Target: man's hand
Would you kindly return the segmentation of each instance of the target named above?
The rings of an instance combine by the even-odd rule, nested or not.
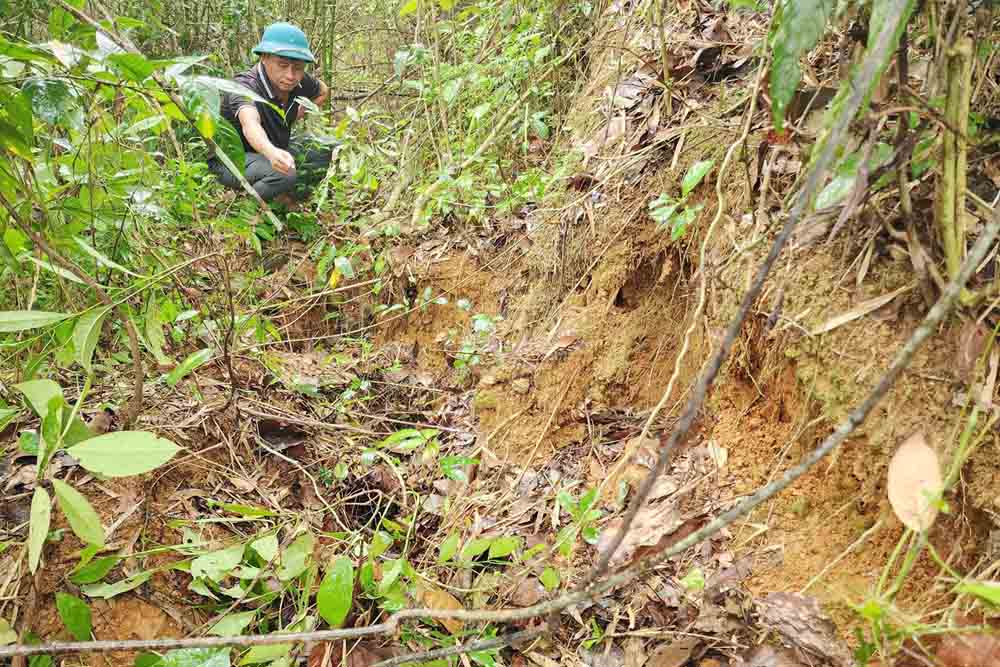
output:
[[[293,156],[286,151],[275,147],[267,156],[272,167],[278,172],[286,175],[295,169],[295,162]]]

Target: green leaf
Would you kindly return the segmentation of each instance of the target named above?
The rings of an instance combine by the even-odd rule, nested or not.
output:
[[[408,0],[401,8],[399,12],[399,17],[404,17],[415,12],[418,7],[418,0]]]
[[[319,588],[316,599],[318,612],[331,628],[337,628],[341,627],[351,608],[353,599],[354,575],[353,565],[350,559],[342,556],[337,558],[327,572]]]
[[[101,331],[104,319],[111,309],[107,307],[90,310],[79,317],[73,332],[73,340],[77,355],[77,360],[88,373],[92,372],[92,359]]]
[[[779,131],[783,129],[786,109],[792,99],[800,81],[801,75],[799,62],[802,55],[813,48],[824,32],[828,19],[836,4],[835,0],[783,0],[778,17],[778,25],[773,38],[773,58],[769,89],[772,100],[772,111],[775,127]]]
[[[84,123],[83,104],[76,89],[65,80],[53,78],[32,78],[25,82],[23,89],[29,98],[34,115],[46,123],[53,126],[57,125],[74,129],[82,128]]]
[[[460,541],[460,537],[458,533],[451,533],[439,547],[439,553],[437,561],[438,564],[442,564],[452,559],[456,553],[457,553]]]
[[[104,531],[98,515],[88,500],[77,490],[58,479],[52,481],[58,505],[65,515],[74,533],[84,542],[104,546]]]
[[[490,546],[489,551],[489,558],[503,558],[512,554],[521,547],[521,538],[512,536],[495,539]]]
[[[0,646],[6,646],[17,642],[18,638],[16,631],[14,631],[6,619],[0,618]]]
[[[240,661],[240,665],[254,664],[275,661],[287,656],[292,647],[292,644],[276,644],[272,645],[253,646]]]
[[[379,530],[373,535],[369,549],[369,557],[374,559],[382,554],[393,544],[394,540],[392,536],[386,532]]]
[[[288,581],[299,576],[306,570],[311,559],[314,545],[314,538],[311,532],[306,532],[296,538],[283,553],[281,559],[282,563],[277,573],[279,581]]]
[[[3,430],[14,418],[20,414],[20,410],[11,408],[0,408],[0,430]]]
[[[41,427],[42,438],[46,445],[46,459],[60,447],[62,436],[62,419],[64,404],[63,396],[56,396],[51,399],[46,416],[43,418]]]
[[[485,552],[489,549],[495,538],[478,538],[466,543],[462,550],[461,555],[462,559],[466,561],[471,560]]]
[[[157,667],[230,667],[230,648],[192,648],[190,649],[175,649],[164,654]]]
[[[990,581],[966,581],[958,584],[955,588],[956,592],[970,594],[994,606],[1000,607],[1000,582]]]
[[[445,456],[440,460],[439,465],[443,473],[447,477],[454,480],[467,483],[469,480],[468,474],[465,466],[478,464],[480,460],[462,456]]]
[[[74,237],[74,241],[78,247],[100,264],[134,277],[141,278],[147,278],[147,276],[133,272],[110,259],[91,246],[82,239],[78,237]]]
[[[51,403],[52,399],[58,397],[63,397],[63,393],[61,388],[56,382],[46,379],[41,379],[21,383],[13,386],[14,388],[24,395],[33,409],[40,417],[44,418],[48,413],[48,407]]]
[[[215,130],[215,138],[216,143],[240,171],[240,173],[245,175],[245,166],[246,162],[245,153],[245,149],[238,133],[234,126],[227,120],[220,117],[217,121],[217,126]]]
[[[158,364],[165,365],[169,365],[173,362],[164,352],[164,347],[166,343],[166,339],[163,329],[163,325],[158,304],[155,298],[151,298],[147,303],[146,307],[144,320],[145,340],[150,350],[154,356]]]
[[[51,499],[45,490],[40,486],[36,486],[31,503],[28,546],[28,559],[30,572],[34,574],[37,570],[45,541],[49,530],[51,518]]]
[[[378,587],[379,592],[384,595],[392,586],[403,572],[406,563],[405,559],[401,559],[387,560],[383,569],[382,577]]]
[[[444,11],[451,11],[454,6],[454,0],[439,0],[440,7]]]
[[[181,380],[196,369],[210,360],[213,356],[211,348],[205,348],[191,354],[180,364],[168,374],[166,381],[169,386],[173,387]]]
[[[258,554],[265,563],[271,562],[277,556],[279,545],[276,534],[271,534],[257,539],[250,543],[250,547]]]
[[[140,83],[150,76],[157,68],[157,63],[149,60],[142,55],[133,53],[115,53],[107,56],[106,60],[116,67],[120,72],[133,81]]]
[[[683,586],[689,590],[697,592],[705,588],[705,580],[703,572],[700,568],[693,568],[680,582]]]
[[[8,97],[0,103],[0,147],[4,147],[25,160],[32,160],[31,147],[34,139],[32,119],[32,113],[30,99],[24,91]]]
[[[77,641],[90,641],[92,629],[91,612],[88,605],[80,599],[72,595],[56,591],[56,604],[59,615],[63,624]]]
[[[682,196],[686,196],[697,187],[713,168],[715,163],[714,160],[704,160],[696,163],[690,168],[682,181]]]
[[[225,616],[213,625],[207,634],[224,637],[229,637],[242,635],[256,615],[257,611],[249,611],[240,613],[230,614]]]
[[[64,320],[71,317],[67,314],[43,311],[0,311],[0,333],[16,332],[50,325]]]
[[[191,562],[190,571],[191,575],[196,578],[204,576],[216,582],[220,581],[234,568],[239,565],[243,558],[245,547],[241,542],[230,547],[198,556]]]
[[[179,451],[179,447],[170,441],[159,437],[152,433],[139,431],[120,431],[96,436],[72,448],[71,453],[80,463],[88,471],[111,477],[121,477],[140,474],[150,471],[166,463]]]
[[[114,583],[101,583],[82,586],[81,591],[89,597],[96,597],[104,599],[109,599],[121,594],[132,590],[138,587],[144,583],[152,576],[152,572],[145,571]]]
[[[560,584],[560,576],[557,570],[551,567],[546,567],[543,571],[539,579],[543,586],[550,592],[556,590]]]
[[[117,564],[121,558],[117,556],[109,556],[100,558],[88,563],[71,574],[69,578],[71,582],[78,585],[91,584],[98,582],[104,578]]]
[[[55,59],[52,55],[33,46],[25,44],[17,44],[10,42],[2,37],[0,37],[0,56],[14,60],[26,62],[31,62],[54,63]]]
[[[75,17],[60,6],[53,4],[49,16],[48,26],[50,35],[55,39],[63,39],[67,34],[78,22]],[[82,9],[84,0],[70,0],[66,3],[77,9]]]

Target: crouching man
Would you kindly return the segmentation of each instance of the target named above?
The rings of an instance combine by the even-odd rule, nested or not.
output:
[[[295,122],[303,117],[306,110],[296,100],[300,97],[307,98],[321,108],[329,98],[328,86],[304,71],[307,64],[315,61],[305,34],[296,26],[286,23],[275,23],[266,28],[260,42],[252,51],[261,57],[254,67],[235,76],[236,81],[283,110],[284,118],[273,108],[263,103],[229,93],[223,94],[221,114],[237,129],[246,152],[245,177],[265,201],[277,200],[286,203],[307,193],[309,187],[319,182],[325,174],[331,159],[331,149],[308,139],[291,142],[291,131]],[[209,159],[209,168],[226,187],[239,188],[238,180],[216,157]]]

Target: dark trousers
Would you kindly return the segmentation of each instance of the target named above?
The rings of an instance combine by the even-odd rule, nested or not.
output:
[[[260,153],[248,152],[245,159],[245,177],[265,201],[270,201],[281,194],[290,192],[300,199],[306,198],[313,187],[319,183],[326,174],[331,160],[332,148],[308,137],[292,140],[289,150],[295,160],[296,168],[287,174],[278,173],[271,165],[269,160]],[[224,186],[235,189],[240,189],[239,180],[218,159],[213,157],[208,162],[209,168]]]

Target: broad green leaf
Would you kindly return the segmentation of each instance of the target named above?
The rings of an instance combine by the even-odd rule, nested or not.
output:
[[[25,44],[17,44],[0,37],[0,56],[14,60],[25,62],[54,63],[55,59],[52,55],[34,46]]]
[[[459,456],[445,456],[440,459],[439,465],[444,475],[450,479],[465,483],[469,482],[469,478],[466,466],[479,464],[479,460],[474,458]]]
[[[9,95],[6,99],[0,98],[0,147],[5,147],[16,155],[27,160],[32,160],[31,147],[34,139],[31,103],[27,93],[22,91],[15,95]]]
[[[272,645],[262,645],[252,647],[240,661],[240,665],[254,664],[275,661],[287,656],[292,647],[292,644],[276,644]]]
[[[225,616],[213,625],[207,634],[224,637],[241,636],[257,614],[256,610],[238,613],[232,613]]]
[[[103,546],[104,542],[104,530],[99,517],[89,501],[78,491],[61,480],[55,479],[52,481],[57,501],[61,510],[66,516],[72,530],[85,543]]]
[[[489,558],[503,558],[512,554],[521,547],[521,538],[511,536],[511,537],[496,538],[489,547]]]
[[[461,555],[462,559],[468,561],[486,552],[490,547],[494,540],[494,538],[478,538],[466,543],[462,550]]]
[[[418,7],[418,0],[408,0],[401,8],[399,12],[399,17],[404,17],[415,12]]]
[[[460,541],[460,537],[458,533],[452,533],[442,543],[439,548],[439,553],[437,561],[440,564],[446,563],[447,561],[451,560],[458,551]]]
[[[440,7],[444,11],[450,11],[454,6],[454,0],[439,0]]]
[[[164,654],[159,663],[158,667],[230,667],[230,648],[192,648],[190,649],[175,649]]]
[[[60,395],[52,398],[49,405],[48,410],[41,424],[42,439],[46,444],[46,459],[60,447],[62,438],[62,420],[64,404],[64,398]]]
[[[544,569],[539,579],[540,581],[546,589],[551,592],[558,588],[560,584],[560,576],[557,570],[556,570],[550,566]]]
[[[97,583],[105,577],[117,564],[121,558],[117,556],[109,556],[96,559],[80,568],[70,575],[69,579],[73,583],[80,585]]]
[[[162,465],[168,461],[179,451],[179,447],[170,441],[159,437],[152,433],[140,431],[119,431],[96,436],[72,448],[71,453],[80,463],[88,471],[111,477],[121,477],[145,473]]]
[[[266,564],[274,560],[278,552],[279,546],[278,539],[276,534],[272,534],[257,539],[250,543],[251,548],[258,554]]]
[[[134,277],[141,278],[146,278],[147,276],[133,272],[121,265],[108,258],[79,237],[74,237],[74,241],[78,247],[100,264]]]
[[[241,542],[228,548],[204,554],[194,559],[191,563],[190,571],[192,576],[196,578],[204,576],[216,582],[228,575],[232,569],[239,565],[243,558],[245,547]]]
[[[714,166],[714,160],[704,160],[696,163],[690,168],[682,181],[682,196],[686,196],[697,187],[712,169]]]
[[[309,531],[298,536],[281,555],[281,565],[277,573],[278,579],[282,581],[288,581],[299,576],[306,570],[311,559],[314,546],[314,537]]]
[[[138,587],[144,583],[152,576],[152,572],[145,571],[114,583],[100,583],[82,586],[81,591],[89,597],[96,597],[104,599],[109,599],[121,594],[132,590]]]
[[[354,577],[354,571],[352,561],[348,558],[342,556],[337,558],[327,572],[321,584],[316,598],[318,612],[331,628],[337,628],[341,627],[351,608],[353,599]]]
[[[217,125],[216,121],[215,114],[205,108],[198,114],[195,121],[195,125],[201,135],[208,139],[213,139],[215,135]]]
[[[32,408],[40,417],[44,418],[48,413],[48,407],[51,403],[52,399],[58,397],[63,397],[63,393],[61,388],[56,382],[46,379],[33,380],[15,385],[13,388],[23,394],[27,399]]]
[[[108,56],[105,60],[113,65],[128,78],[136,82],[142,82],[152,74],[157,68],[157,63],[149,60],[142,55],[133,53],[116,53]]]
[[[84,123],[83,104],[77,91],[70,83],[62,79],[52,78],[32,78],[25,82],[23,89],[28,96],[35,116],[50,125],[58,125],[73,129],[82,128]]]
[[[92,626],[91,619],[91,612],[88,605],[77,597],[61,592],[56,592],[56,604],[59,615],[63,624],[77,641],[89,641],[91,637]]]
[[[970,594],[994,606],[1000,607],[1000,582],[990,581],[968,581],[959,583],[956,587],[956,592]]]
[[[775,126],[779,131],[783,129],[786,109],[793,97],[801,78],[800,59],[803,55],[814,47],[825,30],[828,19],[836,4],[835,0],[782,0],[777,27],[773,37],[773,61],[771,70],[769,91],[772,99],[772,114]]]
[[[47,326],[69,318],[68,314],[42,311],[0,311],[0,333],[17,332]]]
[[[49,34],[56,39],[63,39],[78,22],[76,18],[56,3],[52,3],[48,22]],[[77,9],[82,9],[84,0],[68,0],[67,4]]]
[[[169,386],[173,387],[181,380],[199,367],[207,362],[212,358],[213,354],[211,348],[205,348],[191,354],[180,364],[168,374],[166,381]]]
[[[111,309],[107,307],[91,309],[79,317],[73,332],[73,340],[77,355],[77,360],[88,373],[92,372],[92,359],[101,331],[104,319]]]
[[[12,628],[9,622],[5,618],[0,618],[0,646],[4,646],[16,643],[18,639],[18,635]]]
[[[68,429],[63,436],[63,445],[67,447],[71,447],[77,444],[93,438],[95,435],[87,425],[77,415],[73,417]],[[67,419],[72,410],[68,407],[64,408],[63,423]]]
[[[284,113],[283,109],[239,83],[232,80],[202,75],[191,77],[180,77],[196,87],[206,90],[210,90],[216,93],[226,93],[241,98],[249,99],[272,108],[284,119]],[[213,109],[219,109],[216,105]]]
[[[49,529],[51,517],[51,499],[45,490],[40,486],[36,486],[31,503],[28,546],[28,559],[30,572],[34,574],[37,570],[40,558]]]

